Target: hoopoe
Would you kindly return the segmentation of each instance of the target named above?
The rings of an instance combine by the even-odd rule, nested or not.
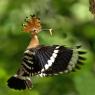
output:
[[[23,29],[25,32],[29,32],[31,36],[32,37],[30,42],[27,48],[24,53],[21,65],[16,74],[10,78],[9,79],[7,82],[9,87],[12,88],[20,90],[28,88],[29,90],[32,87],[31,76],[38,75],[42,77],[55,75],[58,74],[67,73],[75,70],[76,69],[80,69],[80,65],[82,65],[85,59],[82,55],[86,53],[84,51],[80,51],[79,48],[82,46],[77,46],[74,48],[69,48],[64,46],[58,45],[54,45],[50,46],[46,45],[40,45],[39,41],[38,36],[37,34],[41,32],[42,29],[40,19],[33,15],[27,22],[24,26]],[[52,29],[49,29],[50,34],[52,34]]]

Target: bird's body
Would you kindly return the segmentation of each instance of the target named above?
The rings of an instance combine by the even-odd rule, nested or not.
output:
[[[31,76],[34,75],[46,76],[53,75],[60,73],[67,73],[73,70],[79,66],[82,60],[85,60],[85,58],[84,58],[80,55],[86,53],[84,52],[79,51],[79,49],[77,47],[73,49],[72,48],[68,48],[64,46],[56,45],[52,45],[54,46],[39,46],[35,48],[31,48],[26,50],[24,53],[22,64],[22,65],[26,71],[28,73],[26,74],[31,73]]]
[[[37,33],[41,30],[37,28],[37,31],[36,29],[33,25],[32,23],[32,30],[33,28],[32,33],[32,38],[26,50],[25,51],[23,56],[21,65],[16,74],[9,79],[8,81],[8,85],[10,88],[19,89],[19,90],[23,89],[30,88],[32,87],[32,83],[30,78],[31,76],[38,75],[42,77],[46,76],[50,76],[58,74],[67,73],[75,70],[76,68],[79,69],[81,64],[82,64],[84,59],[86,58],[82,57],[82,54],[85,54],[85,52],[79,50],[80,48],[80,46],[76,46],[75,48],[69,48],[64,46],[58,45],[54,45],[50,46],[46,45],[40,45],[37,34]],[[35,16],[33,16],[32,19],[34,18],[35,20]],[[31,28],[31,26],[29,29],[31,30],[30,28]],[[26,27],[25,29],[27,29]],[[38,22],[38,19],[37,20]],[[30,25],[30,22],[29,23]]]

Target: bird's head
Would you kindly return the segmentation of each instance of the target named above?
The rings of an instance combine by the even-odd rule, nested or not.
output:
[[[33,35],[37,35],[39,32],[43,30],[44,31],[49,30],[49,31],[52,36],[52,29],[42,29],[41,25],[40,18],[39,18],[34,15],[30,15],[32,16],[28,19],[26,16],[25,23],[24,25],[23,23],[23,31],[25,32],[29,32]]]
[[[41,26],[40,19],[38,18],[34,15],[32,15],[31,18],[28,19],[26,16],[25,23],[24,25],[23,23],[23,31],[25,32],[29,32],[33,35],[38,34],[41,30]]]

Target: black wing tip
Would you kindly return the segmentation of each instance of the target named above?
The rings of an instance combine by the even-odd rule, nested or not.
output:
[[[86,59],[86,58],[79,55],[79,60],[81,60],[85,61]]]
[[[85,55],[87,52],[83,50],[77,50],[78,52],[78,58],[76,63],[77,63],[75,66],[74,70],[71,70],[75,72],[76,70],[80,70],[82,65],[84,65],[86,59]],[[80,46],[77,46],[77,49],[80,49],[81,48],[81,44]]]
[[[82,47],[81,45],[77,45],[76,48],[78,49]]]
[[[7,84],[8,82],[8,87],[16,90],[24,90],[28,88],[29,90],[32,86],[31,80],[27,79],[25,80],[12,76],[12,77],[8,79]]]
[[[78,51],[78,54],[83,55],[81,54],[86,54],[88,52],[84,51]]]
[[[84,65],[84,60],[85,62],[86,58],[79,55],[76,66],[75,65],[75,69],[80,70],[81,69],[81,65]]]

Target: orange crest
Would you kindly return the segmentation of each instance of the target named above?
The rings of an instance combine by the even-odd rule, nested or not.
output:
[[[32,16],[31,17],[28,21],[27,19],[26,23],[22,26],[24,26],[23,29],[24,32],[32,32],[34,29],[38,31],[38,32],[41,31],[41,26],[40,19],[38,18],[34,15]]]

